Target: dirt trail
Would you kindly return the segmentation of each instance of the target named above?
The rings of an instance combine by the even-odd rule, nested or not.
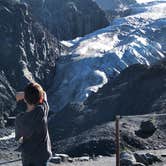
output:
[[[54,165],[61,166],[116,166],[115,157],[101,157],[103,158],[99,158],[95,160],[92,160],[83,162],[79,162],[67,163],[57,164],[49,163],[48,166],[56,166]],[[155,150],[137,151],[137,153],[152,153],[158,155],[165,155],[166,157],[166,149],[162,149],[164,150]],[[0,166],[22,166],[21,161],[14,161],[12,162],[6,162],[3,164],[2,165],[0,161]],[[163,162],[161,163],[156,163],[151,166],[166,166],[166,158],[163,158]]]
[[[54,165],[61,166],[108,166],[112,165],[110,166],[115,166],[115,157],[102,157],[104,158],[100,158],[95,161],[91,160],[86,162],[79,162],[69,163],[55,164],[49,163],[48,166],[56,166]],[[22,166],[21,161],[14,161],[16,162],[5,163],[1,165],[0,163],[0,166]]]

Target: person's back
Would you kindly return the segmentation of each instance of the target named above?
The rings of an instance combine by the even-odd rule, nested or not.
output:
[[[42,93],[44,92],[39,85],[35,83],[31,83],[25,88],[24,93],[18,93],[16,96],[17,100],[19,100],[24,99],[27,104],[27,111],[24,113],[22,113],[17,116],[15,125],[16,129],[16,137],[15,135],[16,140],[22,140],[21,150],[22,152],[22,156],[23,166],[45,166],[49,158],[52,154],[50,141],[47,124],[47,119],[49,108],[47,101],[46,93]]]

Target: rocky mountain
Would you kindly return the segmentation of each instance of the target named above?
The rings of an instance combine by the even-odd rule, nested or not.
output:
[[[121,72],[120,75],[110,81],[96,93],[92,94],[84,104],[77,103],[68,105],[64,110],[51,117],[49,125],[52,140],[54,143],[55,151],[62,152],[66,152],[74,156],[82,155],[87,152],[89,154],[107,154],[114,153],[115,147],[114,141],[115,137],[114,122],[110,122],[114,120],[116,115],[131,115],[150,114],[150,116],[146,118],[133,117],[121,120],[121,131],[122,147],[137,148],[141,149],[152,148],[160,148],[166,146],[163,141],[166,130],[165,129],[165,121],[162,120],[166,117],[157,118],[152,116],[156,113],[166,113],[166,61],[164,60],[151,66],[143,65],[134,65]],[[146,139],[137,134],[141,121],[144,121],[150,118],[157,126],[157,132],[153,135],[148,136]]]
[[[43,85],[45,89],[48,89],[50,86],[55,74],[55,70],[56,60],[59,56],[59,48],[57,40],[40,25],[40,24],[33,20],[26,4],[21,3],[17,3],[13,1],[8,0],[0,0],[0,63],[0,113],[1,115],[5,113],[13,111],[16,105],[14,95],[15,97],[15,91],[21,90],[29,80],[35,80]]]
[[[69,47],[69,52],[61,57],[57,64],[57,76],[51,89],[52,95],[50,99],[51,109],[54,111],[59,111],[65,107],[68,103],[73,102],[82,102],[86,100],[89,95],[93,92],[97,92],[99,88],[100,88],[109,81],[110,78],[115,76],[119,74],[122,70],[129,66],[137,63],[150,65],[155,62],[165,57],[166,47],[165,48],[166,30],[165,24],[166,18],[166,2],[158,1],[148,4],[144,4],[133,7],[134,13],[126,17],[118,18],[114,19],[110,26],[96,31],[81,38],[77,38],[73,40],[69,41],[63,41],[62,43]]]
[[[32,12],[35,18],[40,22],[53,34],[61,40],[67,40],[72,39],[79,36],[83,36],[93,31],[104,27],[108,25],[109,23],[106,18],[104,12],[91,0],[79,0],[81,1],[75,0],[34,0],[22,0],[22,1],[27,3],[31,6]]]

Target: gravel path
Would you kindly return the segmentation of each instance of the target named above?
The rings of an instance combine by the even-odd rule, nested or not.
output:
[[[95,159],[97,160],[92,160],[88,161],[80,162],[67,163],[57,164],[49,163],[48,166],[56,166],[54,165],[61,166],[116,166],[115,157],[102,157],[100,158]],[[165,149],[163,150],[154,150],[142,151],[138,151],[138,153],[152,153],[158,155],[165,155],[166,157],[166,151]],[[2,162],[1,160],[0,162],[0,166],[22,166],[21,161],[5,162],[3,163],[5,164],[1,164]],[[151,166],[166,166],[166,158],[162,158],[163,160],[163,162],[161,163],[156,163]]]
[[[87,162],[79,162],[69,163],[55,164],[49,163],[49,166],[56,166],[54,165],[61,166],[115,166],[115,157],[102,157],[104,158],[100,158],[96,160],[95,161],[91,160]],[[21,161],[16,161],[14,162],[7,163],[1,164],[0,165],[1,166],[22,166]]]
[[[115,161],[115,156],[114,158],[112,157],[104,157],[99,159],[98,159],[95,161],[91,160],[87,162],[79,162],[69,163],[55,164],[49,163],[49,165],[47,166],[56,166],[54,165],[59,166],[116,166]],[[6,163],[1,165],[0,163],[0,166],[22,166],[21,161],[15,161],[17,162]],[[166,162],[164,159],[164,162],[160,163],[156,163],[151,166],[166,166]]]
[[[116,166],[115,157],[102,157],[95,160],[92,160],[83,162],[79,162],[67,163],[57,164],[49,163],[49,165],[47,166],[56,166],[54,165],[61,166]],[[158,155],[165,155],[166,157],[166,149],[162,150],[153,150],[141,151],[136,152],[138,153],[152,153]],[[14,161],[12,162],[4,162],[4,164],[1,164],[1,162],[0,162],[0,166],[22,166],[21,161]],[[162,158],[163,160],[163,162],[161,163],[156,163],[151,166],[166,166],[166,158]]]

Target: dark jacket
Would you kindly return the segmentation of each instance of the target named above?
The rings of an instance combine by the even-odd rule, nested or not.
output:
[[[47,119],[49,108],[46,98],[42,105],[41,104],[36,106],[35,109],[30,112],[25,112],[20,114],[16,117],[15,126],[15,139],[18,140],[22,137],[23,137],[23,142],[21,146],[22,156],[29,159],[33,161],[34,160],[45,161],[47,160],[52,156],[50,139],[49,136],[47,123]]]

